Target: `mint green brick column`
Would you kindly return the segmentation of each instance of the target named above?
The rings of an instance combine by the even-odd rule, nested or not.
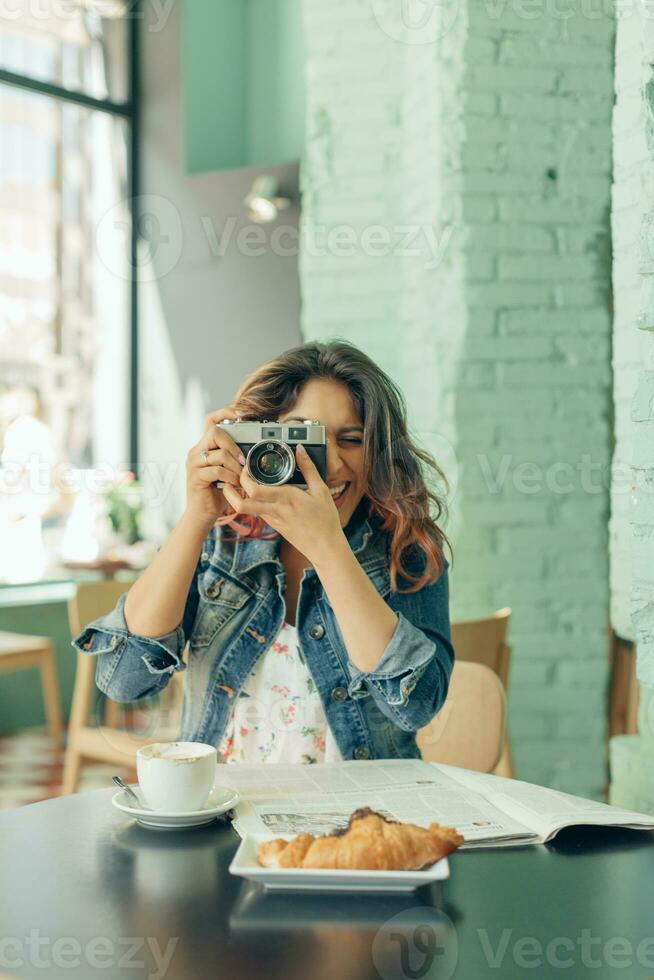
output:
[[[614,352],[616,424],[617,437],[613,471],[612,578],[617,599],[613,604],[614,626],[636,641],[641,696],[638,723],[639,735],[614,738],[611,743],[611,800],[615,803],[654,813],[654,298],[651,282],[654,274],[653,199],[651,177],[654,154],[653,91],[654,29],[646,10],[637,4],[628,18],[619,19],[616,44],[616,101],[613,126],[615,169],[613,200],[614,271],[613,276],[615,299]]]
[[[608,216],[610,203],[613,20],[598,10],[585,17],[581,1],[564,20],[541,7],[521,17],[511,5],[433,4],[431,20],[421,28],[397,22],[401,4],[379,0],[303,1],[307,58],[307,140],[303,170],[303,226],[301,265],[304,336],[344,336],[365,347],[405,388],[413,426],[455,479],[450,531],[455,550],[451,608],[455,618],[483,615],[504,604],[514,607],[511,636],[514,655],[509,702],[515,754],[520,777],[579,793],[599,797],[606,779],[606,711],[608,596],[608,469],[610,462],[610,258]],[[351,253],[327,246],[322,254],[312,239],[341,225],[351,228]],[[372,255],[364,234],[381,225],[390,243],[384,254]],[[408,228],[424,248],[418,256],[402,248],[401,229]],[[426,255],[426,228],[438,243]]]
[[[618,635],[628,640],[634,640],[631,608],[633,546],[632,514],[634,430],[632,405],[637,386],[640,363],[640,339],[636,324],[642,308],[641,289],[641,258],[639,245],[643,215],[641,184],[646,169],[649,165],[642,88],[643,57],[640,20],[635,9],[632,16],[618,22],[616,36],[615,83],[616,98],[613,121],[613,145],[614,181],[612,195],[612,227],[614,307],[612,349],[614,377],[614,425],[615,443],[612,466],[610,540],[611,624]]]
[[[509,697],[510,721],[519,776],[567,791],[599,797],[606,782],[606,723],[608,592],[608,473],[610,461],[610,228],[612,72],[613,20],[598,8],[590,18],[583,2],[571,4],[565,21],[547,5],[535,5],[525,17],[515,4],[498,7],[470,2],[465,7],[467,37],[462,91],[465,130],[460,175],[466,228],[462,251],[465,268],[467,319],[456,393],[455,416],[463,522],[456,539],[455,613],[473,617],[507,604],[514,608],[510,639],[514,652]]]

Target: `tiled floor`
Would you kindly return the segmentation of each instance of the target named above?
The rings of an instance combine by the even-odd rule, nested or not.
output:
[[[60,792],[63,769],[64,749],[55,750],[44,727],[0,737],[0,811],[58,796]],[[129,781],[135,781],[135,770],[121,769],[112,764],[93,763],[83,766],[79,791],[111,786],[110,775],[117,774]]]

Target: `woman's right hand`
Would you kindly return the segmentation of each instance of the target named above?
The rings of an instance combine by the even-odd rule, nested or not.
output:
[[[216,482],[227,483],[240,488],[240,476],[245,460],[238,446],[226,431],[217,424],[227,419],[236,420],[238,415],[230,408],[226,407],[209,413],[206,418],[204,434],[200,441],[189,450],[186,463],[187,477],[187,498],[186,513],[199,522],[211,527],[216,519],[225,515],[230,508],[221,489],[215,486]],[[209,455],[205,458],[201,455],[204,451]]]

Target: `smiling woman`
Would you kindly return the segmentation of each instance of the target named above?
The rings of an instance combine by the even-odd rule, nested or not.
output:
[[[98,655],[97,683],[114,700],[131,701],[163,689],[173,672],[187,668],[181,656],[187,638],[190,642],[181,739],[216,743],[227,761],[312,762],[343,758],[418,757],[415,732],[430,721],[445,699],[454,656],[450,638],[445,537],[436,522],[443,508],[425,481],[424,466],[442,476],[435,462],[415,445],[408,434],[403,398],[391,380],[362,352],[345,342],[307,344],[282,354],[245,380],[230,407],[210,413],[203,437],[187,454],[188,500],[184,516],[146,570],[110,614],[89,625],[75,641],[79,650]],[[242,453],[220,422],[237,419],[284,422],[318,419],[327,429],[326,482],[301,446],[295,455],[307,490],[294,485],[262,486],[248,473]],[[122,641],[108,654],[101,638],[108,630]]]

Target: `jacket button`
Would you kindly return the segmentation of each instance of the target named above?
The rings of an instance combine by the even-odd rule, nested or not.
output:
[[[325,633],[325,630],[323,626],[319,624],[315,624],[309,628],[309,636],[313,639],[317,640],[322,639]]]
[[[342,702],[348,699],[348,693],[346,688],[338,686],[334,688],[331,693],[331,699],[336,702]]]
[[[357,760],[368,760],[371,756],[371,752],[367,745],[360,745],[355,748],[354,753],[354,758]]]

